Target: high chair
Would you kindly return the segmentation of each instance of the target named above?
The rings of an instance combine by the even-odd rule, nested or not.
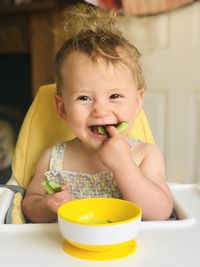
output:
[[[74,136],[64,121],[59,116],[53,101],[53,97],[56,91],[56,87],[54,83],[49,85],[45,85],[40,87],[34,100],[28,111],[21,128],[18,138],[15,150],[15,154],[12,166],[12,176],[7,185],[3,185],[4,188],[0,188],[0,189],[5,191],[0,196],[2,199],[0,203],[0,223],[12,223],[17,224],[24,223],[25,221],[21,208],[21,204],[25,190],[29,184],[33,176],[37,160],[45,148],[59,142],[73,138]],[[155,143],[146,117],[144,111],[142,111],[136,120],[133,128],[130,134],[131,137],[150,143]]]

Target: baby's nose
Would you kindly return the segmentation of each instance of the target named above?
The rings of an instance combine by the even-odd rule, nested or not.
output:
[[[97,117],[104,117],[108,115],[109,113],[109,105],[105,103],[95,103],[92,110],[92,116]]]

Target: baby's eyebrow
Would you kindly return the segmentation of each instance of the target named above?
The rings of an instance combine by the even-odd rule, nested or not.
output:
[[[92,93],[92,90],[73,90],[71,94],[72,95],[87,95]]]
[[[112,94],[113,93],[121,93],[129,91],[124,87],[122,88],[116,88],[110,89],[109,88],[108,93]]]

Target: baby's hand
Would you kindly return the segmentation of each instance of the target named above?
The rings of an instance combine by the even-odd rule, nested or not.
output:
[[[106,166],[112,171],[114,171],[118,168],[123,165],[123,162],[127,164],[128,162],[132,162],[131,154],[130,151],[128,143],[125,141],[123,137],[117,130],[114,126],[107,126],[106,129],[110,137],[105,140],[105,141],[100,148],[99,152],[99,156],[101,160],[104,164]]]
[[[50,195],[46,195],[46,199],[47,205],[49,208],[51,210],[56,213],[59,206],[64,203],[67,202],[71,201],[72,199],[71,195],[68,190],[69,187],[68,184],[64,184],[63,186],[62,184],[62,189],[61,191]]]

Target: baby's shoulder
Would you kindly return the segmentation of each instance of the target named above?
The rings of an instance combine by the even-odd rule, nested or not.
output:
[[[53,146],[48,146],[50,147],[45,148],[41,154],[38,161],[40,162],[49,161],[50,160],[53,148]]]
[[[41,164],[49,165],[49,163],[53,160],[63,158],[65,150],[65,145],[67,145],[63,142],[64,143],[57,143],[52,145],[45,148],[39,157],[38,161],[38,165],[43,165]]]
[[[41,155],[42,158],[50,157],[55,153],[60,153],[62,151],[64,152],[66,146],[66,142],[59,142],[61,143],[57,143],[50,146],[46,148],[45,149]]]
[[[149,143],[141,142],[143,141],[138,141],[135,145],[131,147],[131,153],[133,157],[134,160],[138,162],[139,165],[144,159],[148,159],[149,158],[157,160],[158,159],[163,159],[163,155],[162,152],[157,145]]]
[[[138,141],[132,146],[132,150],[136,153],[136,152],[140,153],[139,152],[147,154],[150,153],[161,153],[161,151],[157,145],[156,144],[148,143],[142,141]]]

